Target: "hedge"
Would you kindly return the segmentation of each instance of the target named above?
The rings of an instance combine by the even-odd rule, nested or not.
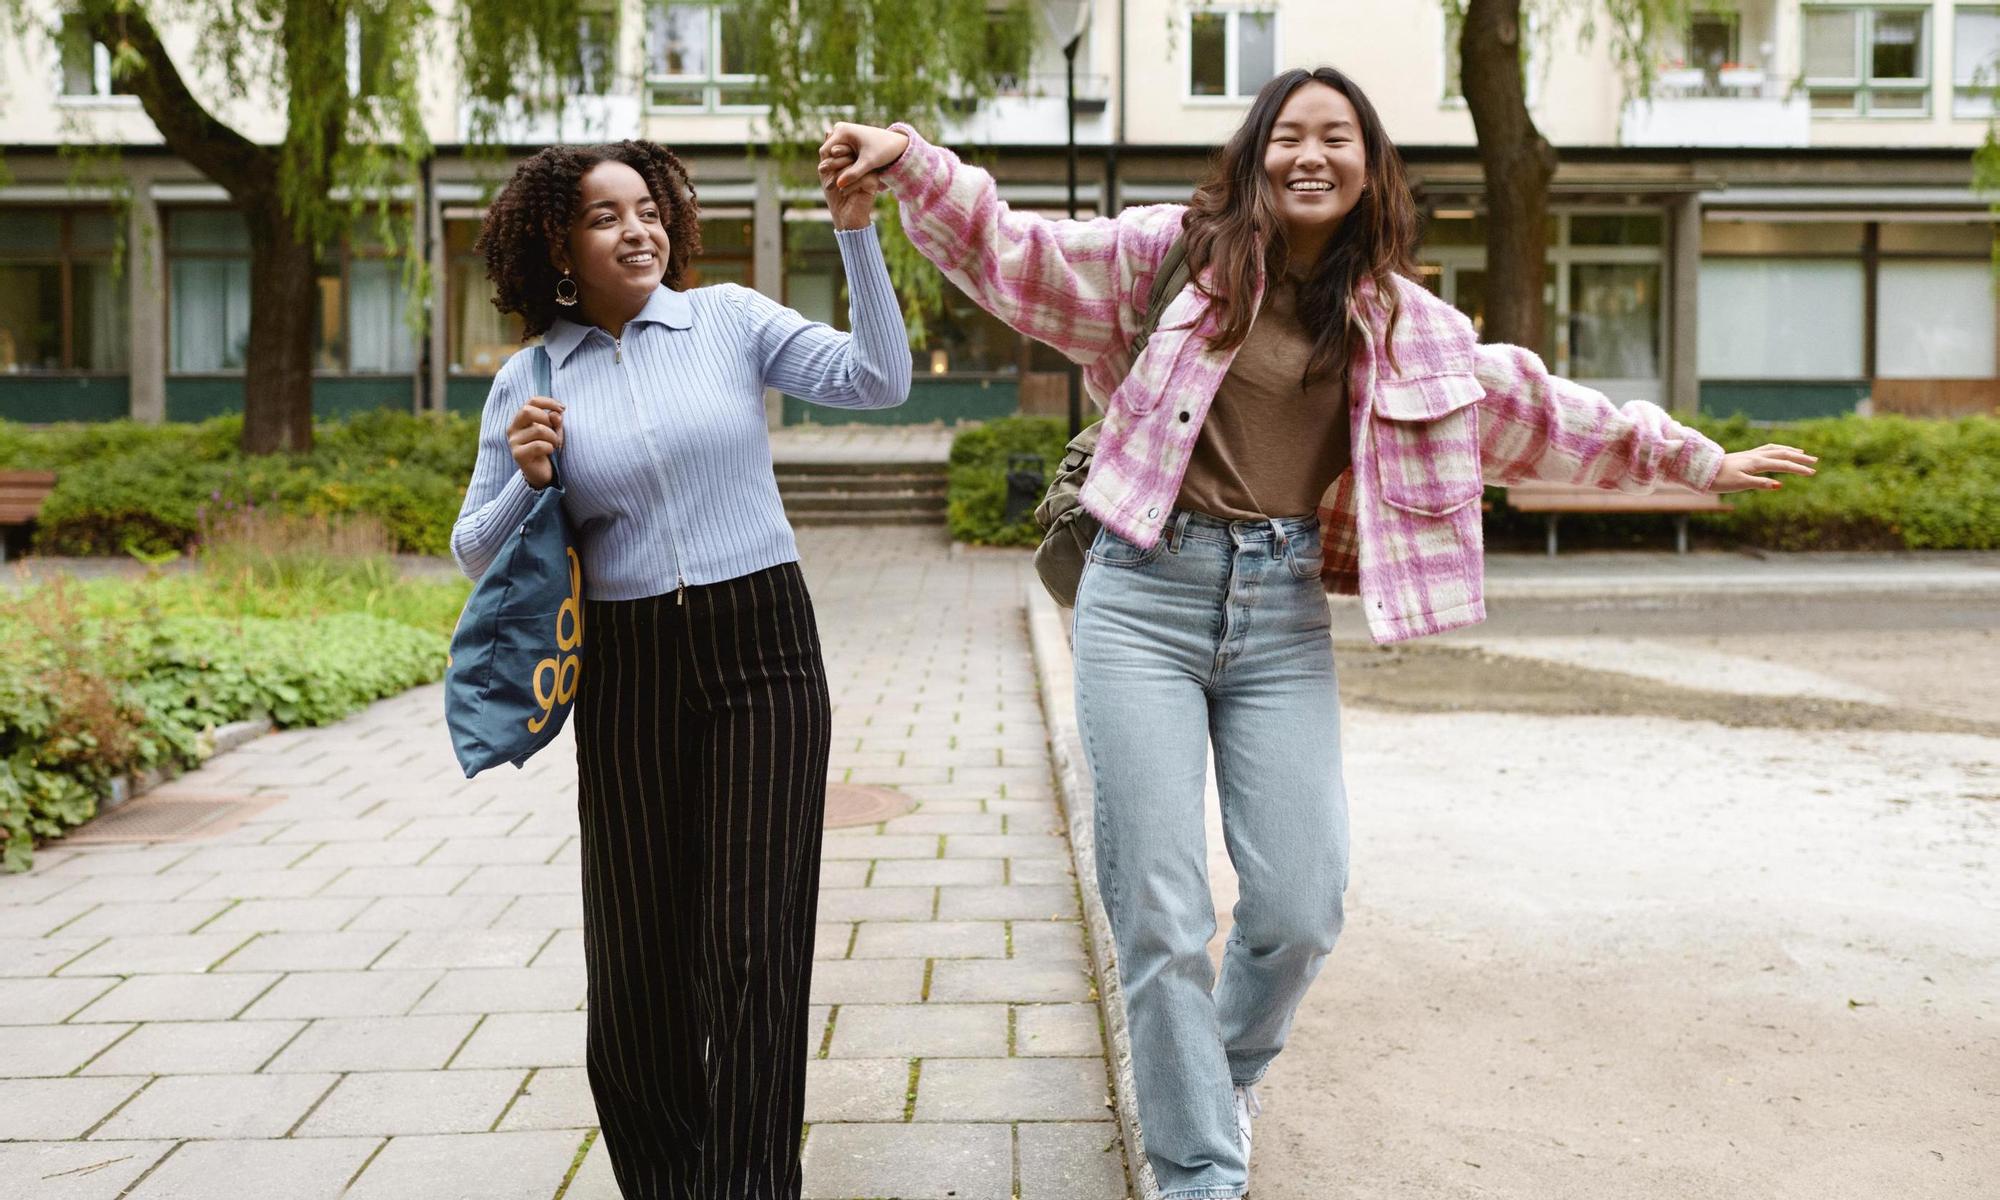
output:
[[[182,770],[197,765],[209,751],[208,732],[234,721],[263,715],[282,727],[327,724],[387,696],[442,677],[452,619],[470,587],[462,581],[402,581],[382,559],[301,568],[295,561],[240,574],[221,569],[129,580],[51,582],[0,600],[0,636],[11,651],[0,663],[0,869],[25,870],[34,844],[91,818],[117,778],[148,769]]]
[[[1745,419],[1696,418],[1692,423],[1733,450],[1786,441],[1819,456],[1817,476],[1788,478],[1781,490],[1735,494],[1728,513],[1696,516],[1697,525],[1720,541],[1786,551],[1944,549],[2000,550],[2000,417],[1972,417],[1953,421],[1847,416],[1768,427],[1754,426]],[[959,433],[950,452],[949,523],[954,539],[988,545],[1031,545],[1040,539],[1032,520],[1004,523],[1006,461],[1010,453],[1038,453],[1052,473],[1067,439],[1064,421],[1014,416]],[[1569,517],[1564,520],[1564,544],[1665,544],[1658,523],[1617,517]],[[1540,546],[1543,518],[1511,510],[1501,489],[1492,488],[1486,528],[1489,545],[1502,548]]]
[[[160,554],[186,549],[202,540],[206,525],[249,507],[269,507],[288,514],[331,517],[368,516],[386,528],[399,552],[429,555],[449,554],[449,537],[477,452],[477,422],[465,415],[419,416],[385,410],[319,426],[311,453],[247,458],[239,452],[241,416],[220,417],[197,424],[151,426],[128,422],[31,427],[0,421],[0,468],[54,469],[59,479],[36,524],[35,550],[54,555]]]

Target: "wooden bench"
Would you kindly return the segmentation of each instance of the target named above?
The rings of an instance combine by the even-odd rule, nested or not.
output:
[[[1634,494],[1582,485],[1537,482],[1513,485],[1506,489],[1508,504],[1517,511],[1544,514],[1546,521],[1548,555],[1557,555],[1557,524],[1562,514],[1635,513],[1670,513],[1675,519],[1677,552],[1684,554],[1688,551],[1688,518],[1691,513],[1728,511],[1728,505],[1717,496],[1673,485],[1663,485],[1649,494]]]
[[[14,527],[25,528],[35,522],[47,497],[54,489],[57,477],[53,471],[0,471],[0,534],[7,535],[0,538],[0,560],[7,558],[7,543],[13,540],[11,536]]]

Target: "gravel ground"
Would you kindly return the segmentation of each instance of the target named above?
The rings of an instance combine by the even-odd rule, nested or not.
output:
[[[1517,604],[1478,633],[1536,657],[1507,657],[1447,639],[1396,653],[1343,644],[1344,736],[1355,845],[1347,932],[1299,1015],[1291,1044],[1266,1081],[1252,1179],[1257,1200],[1321,1198],[1992,1197],[2000,1174],[2000,735],[2000,640],[1972,602],[1831,605],[1833,615],[1797,600],[1711,617],[1705,632],[1699,603],[1596,605],[1589,623],[1558,606]],[[1235,886],[1215,828],[1210,842],[1220,924],[1226,929]],[[1644,670],[1649,677],[1593,670],[1580,662]]]

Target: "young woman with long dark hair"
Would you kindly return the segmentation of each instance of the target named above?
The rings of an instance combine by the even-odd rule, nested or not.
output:
[[[1349,837],[1326,589],[1359,595],[1374,637],[1389,643],[1483,620],[1481,486],[1541,477],[1643,491],[1667,481],[1716,492],[1780,486],[1764,473],[1812,474],[1812,457],[1780,445],[1732,454],[1645,402],[1622,405],[1549,373],[1530,351],[1480,343],[1465,317],[1412,281],[1417,211],[1397,152],[1365,94],[1338,70],[1286,71],[1265,86],[1188,204],[1142,207],[1084,222],[1048,221],[1001,203],[993,178],[908,129],[835,125],[820,164],[852,191],[893,190],[913,243],[983,308],[1080,363],[1105,420],[1081,503],[1103,523],[1076,596],[1074,640],[1078,716],[1095,782],[1098,870],[1125,987],[1144,1147],[1162,1197],[1183,1200],[1245,1196],[1256,1084],[1284,1044],[1294,1012],[1341,930]],[[1207,751],[1212,744],[1228,849],[1242,888],[1218,981],[1204,949],[1214,930],[1201,813]],[[1136,360],[1130,348],[1164,257],[1183,238],[1191,277]]]
[[[487,214],[480,241],[501,311],[518,313],[552,358],[552,397],[533,395],[531,350],[515,354],[497,374],[486,406],[476,465],[451,546],[466,573],[481,576],[552,472],[551,452],[560,448],[565,510],[579,534],[588,632],[575,709],[588,1010],[586,1066],[614,1176],[628,1200],[794,1200],[798,1197],[809,991],[830,732],[830,698],[813,609],[775,482],[763,402],[766,387],[836,407],[881,408],[905,401],[912,359],[864,194],[827,192],[851,291],[851,334],[840,333],[739,285],[686,288],[687,267],[700,248],[696,195],[677,156],[650,142],[548,148],[522,162]]]

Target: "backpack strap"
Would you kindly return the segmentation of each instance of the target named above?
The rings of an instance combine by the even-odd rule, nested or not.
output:
[[[1187,234],[1183,231],[1174,238],[1161,262],[1150,292],[1147,313],[1132,342],[1132,356],[1135,360],[1142,353],[1162,318],[1165,309],[1189,283],[1190,273],[1187,264]]]

